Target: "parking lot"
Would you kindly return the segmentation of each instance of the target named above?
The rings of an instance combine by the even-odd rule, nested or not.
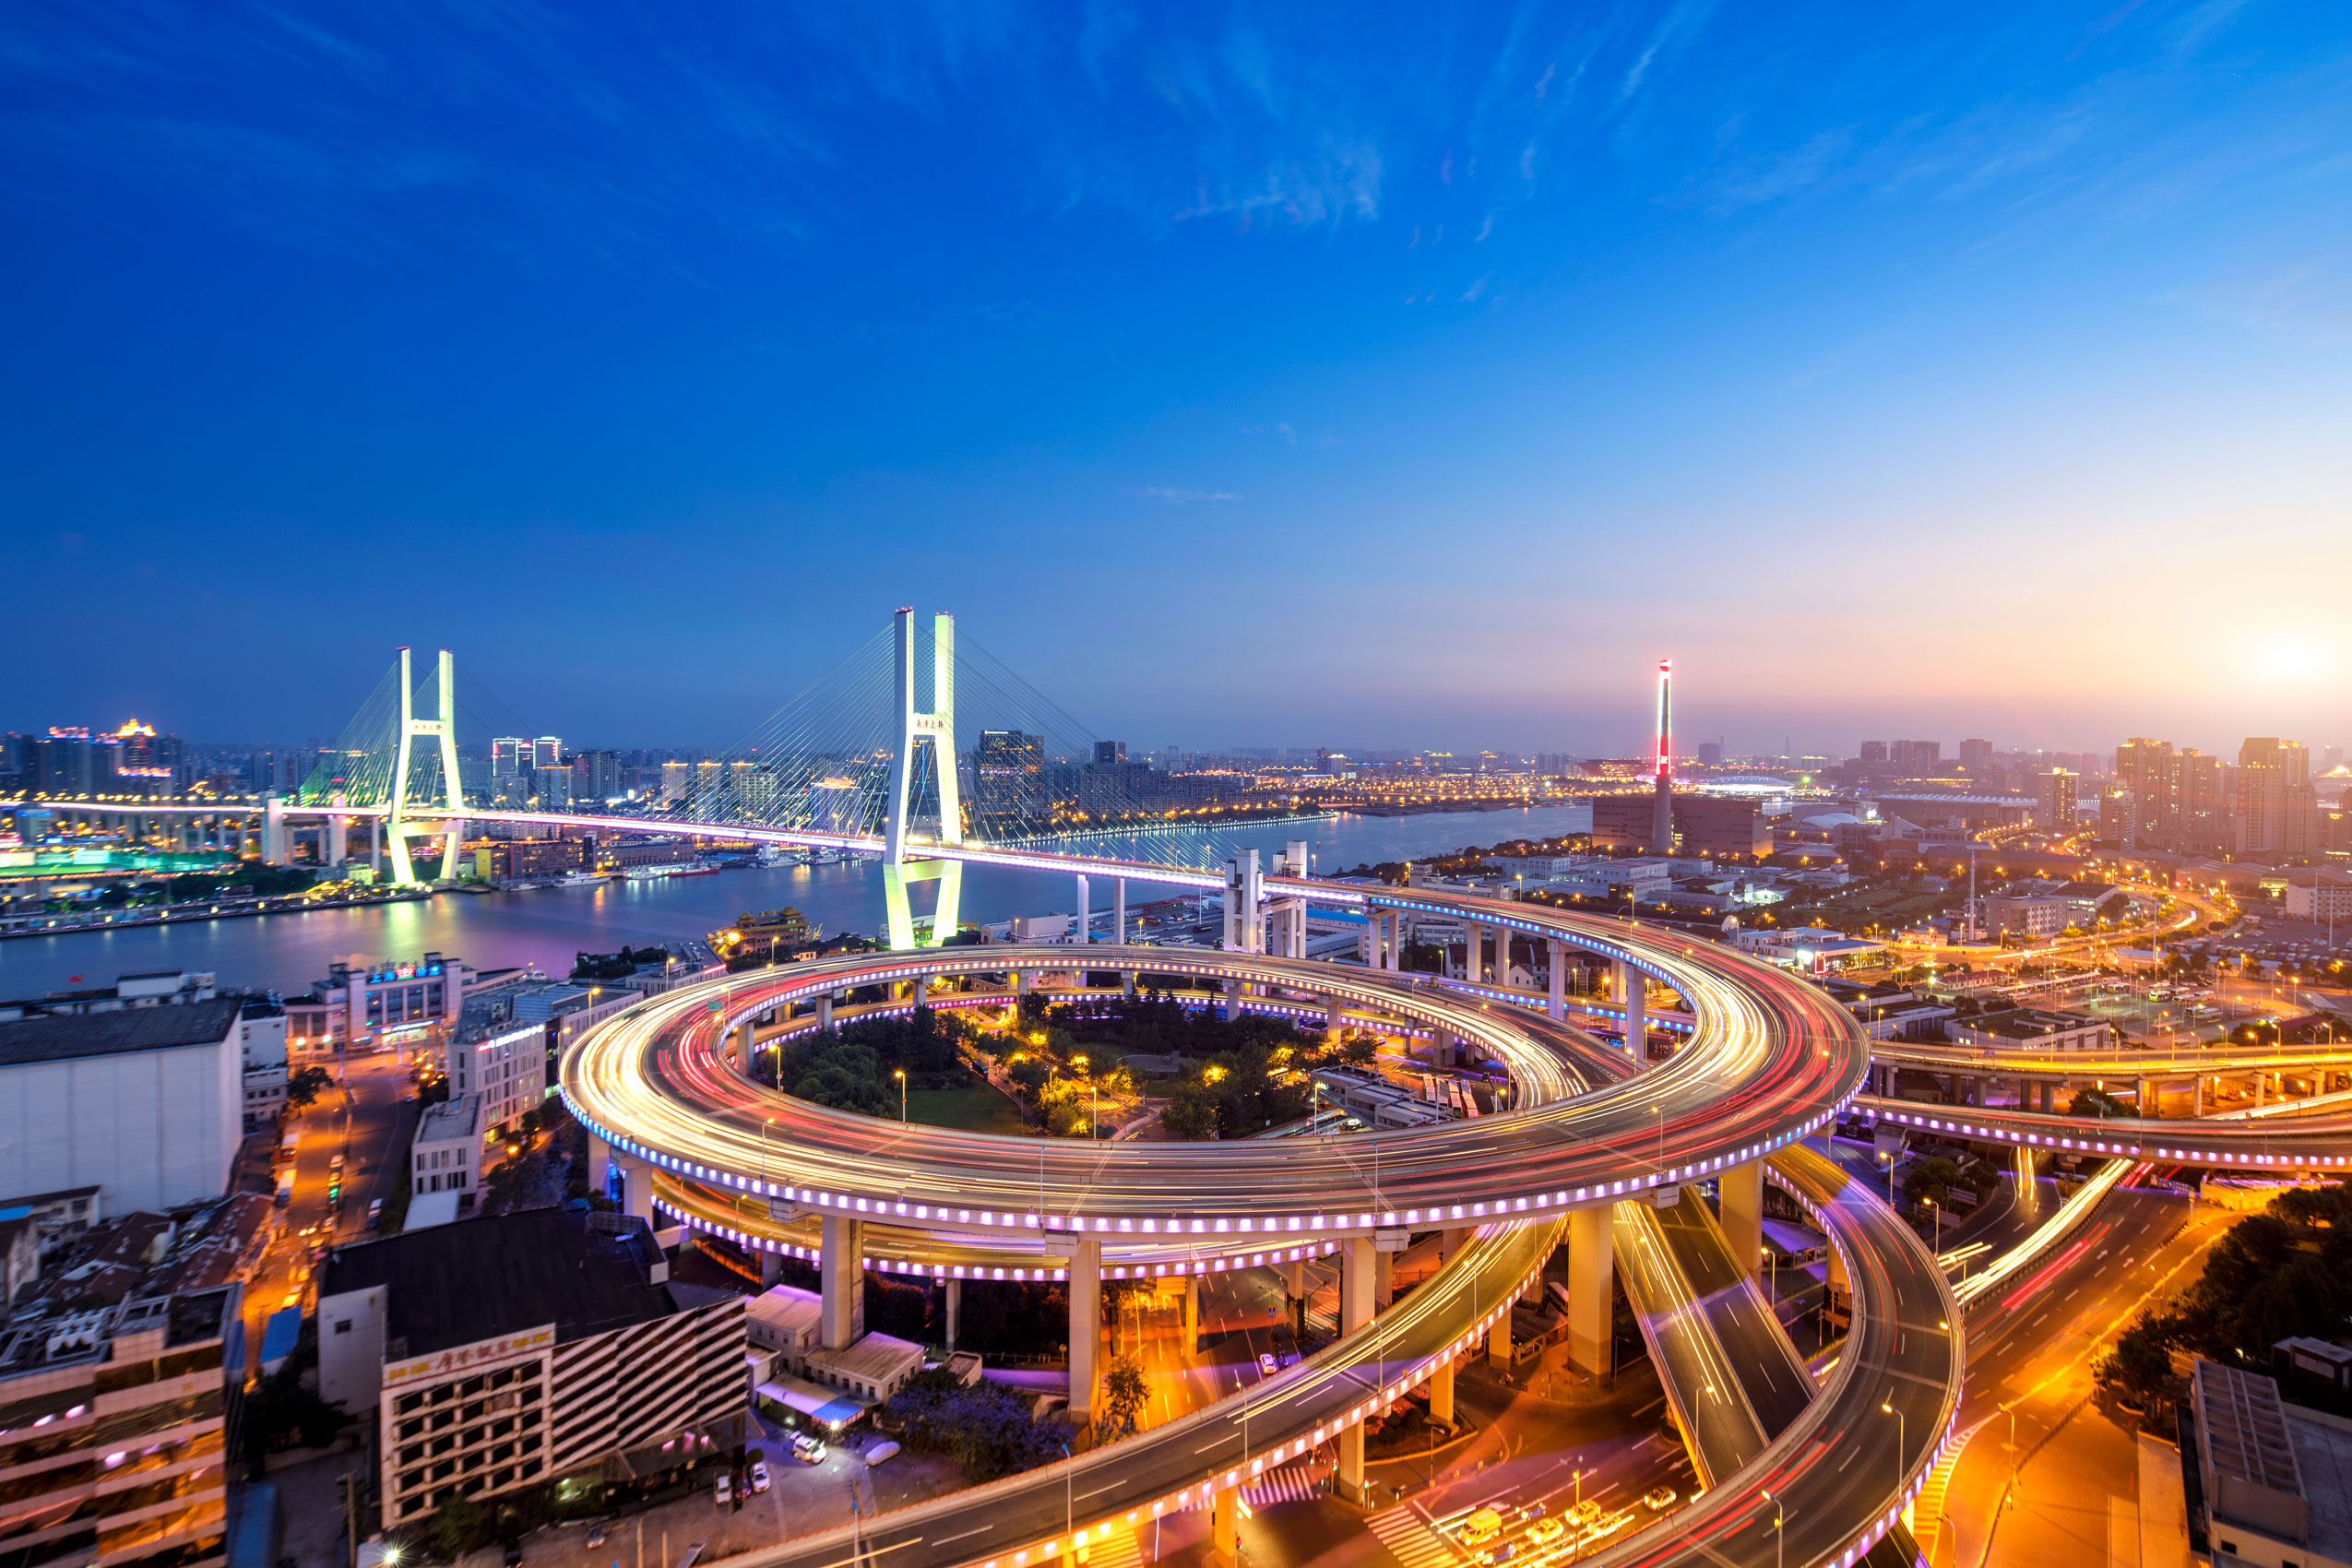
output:
[[[867,1518],[965,1484],[954,1462],[938,1455],[903,1451],[876,1468],[864,1464],[863,1447],[882,1440],[871,1431],[855,1434],[849,1443],[833,1445],[820,1464],[805,1465],[791,1457],[790,1433],[762,1419],[761,1448],[772,1480],[768,1491],[749,1496],[741,1508],[721,1508],[715,1503],[707,1480],[691,1495],[609,1519],[600,1546],[588,1546],[591,1528],[586,1522],[551,1527],[524,1538],[524,1568],[675,1568],[692,1544],[700,1542],[704,1562],[850,1524],[854,1512]],[[469,1555],[462,1568],[501,1568],[502,1550],[494,1545]]]

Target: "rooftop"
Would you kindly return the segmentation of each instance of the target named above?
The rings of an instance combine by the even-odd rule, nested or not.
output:
[[[558,1344],[666,1316],[677,1309],[665,1285],[651,1283],[651,1265],[660,1256],[644,1222],[625,1217],[547,1208],[466,1220],[340,1249],[331,1253],[320,1268],[320,1297],[328,1297],[388,1285],[385,1352],[388,1361],[420,1356],[552,1323]]]
[[[480,1101],[477,1096],[466,1095],[455,1100],[437,1103],[427,1108],[413,1136],[411,1146],[457,1141],[470,1141],[479,1135],[481,1114]]]
[[[920,1365],[922,1356],[921,1346],[881,1333],[867,1333],[846,1349],[811,1349],[806,1358],[810,1366],[822,1366],[843,1377],[861,1379],[868,1384],[883,1385],[906,1370],[910,1362]]]
[[[234,999],[221,999],[171,1006],[72,1015],[31,1016],[0,1024],[0,1066],[14,1066],[221,1043],[232,1034],[242,1003]]]

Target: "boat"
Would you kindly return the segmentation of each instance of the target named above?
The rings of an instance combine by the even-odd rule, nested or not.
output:
[[[593,886],[602,885],[608,878],[601,873],[581,871],[570,873],[555,880],[551,885],[561,887]]]
[[[647,880],[687,875],[716,874],[719,868],[699,862],[672,862],[669,863],[626,867],[622,875],[629,881]]]

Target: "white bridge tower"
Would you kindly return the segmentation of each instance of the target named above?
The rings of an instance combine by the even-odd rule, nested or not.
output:
[[[416,881],[408,841],[411,828],[408,798],[413,739],[420,736],[437,738],[443,786],[448,815],[441,824],[445,842],[440,877],[444,880],[456,879],[462,829],[463,804],[457,747],[453,653],[448,649],[438,650],[436,676],[437,718],[421,719],[414,716],[410,648],[398,649],[399,720],[386,834],[396,883],[405,884]],[[428,808],[427,821],[439,816]]]
[[[884,870],[888,940],[892,949],[910,949],[918,945],[907,888],[911,882],[936,881],[939,885],[928,945],[935,945],[956,932],[962,866],[959,861],[925,858],[909,861],[908,834],[916,777],[914,763],[917,745],[927,743],[932,751],[939,807],[937,831],[930,843],[961,845],[963,835],[955,724],[955,621],[952,614],[934,615],[932,702],[929,711],[916,711],[912,608],[897,611],[895,646],[895,704],[898,735],[885,826],[885,847]]]

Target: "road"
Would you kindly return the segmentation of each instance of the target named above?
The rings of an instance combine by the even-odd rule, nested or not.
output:
[[[309,1273],[313,1253],[331,1241],[350,1241],[364,1235],[369,1203],[393,1194],[418,1116],[410,1069],[390,1051],[351,1057],[344,1066],[341,1084],[324,1089],[312,1106],[291,1112],[283,1128],[298,1134],[294,1191],[287,1207],[279,1211],[278,1230],[244,1289],[248,1340],[257,1355],[267,1316],[298,1300],[307,1306],[315,1285]],[[339,1152],[345,1157],[340,1207],[329,1208],[331,1161]]]
[[[2194,1280],[2207,1247],[2238,1216],[2193,1206],[2183,1194],[2119,1187],[2050,1263],[1971,1310],[1960,1430],[1978,1428],[1952,1475],[1933,1557],[1935,1563],[2027,1567],[2107,1559],[2110,1498],[2129,1498],[2136,1491],[2137,1458],[2132,1433],[2090,1402],[2092,1372],[2100,1353],[2144,1306]]]

